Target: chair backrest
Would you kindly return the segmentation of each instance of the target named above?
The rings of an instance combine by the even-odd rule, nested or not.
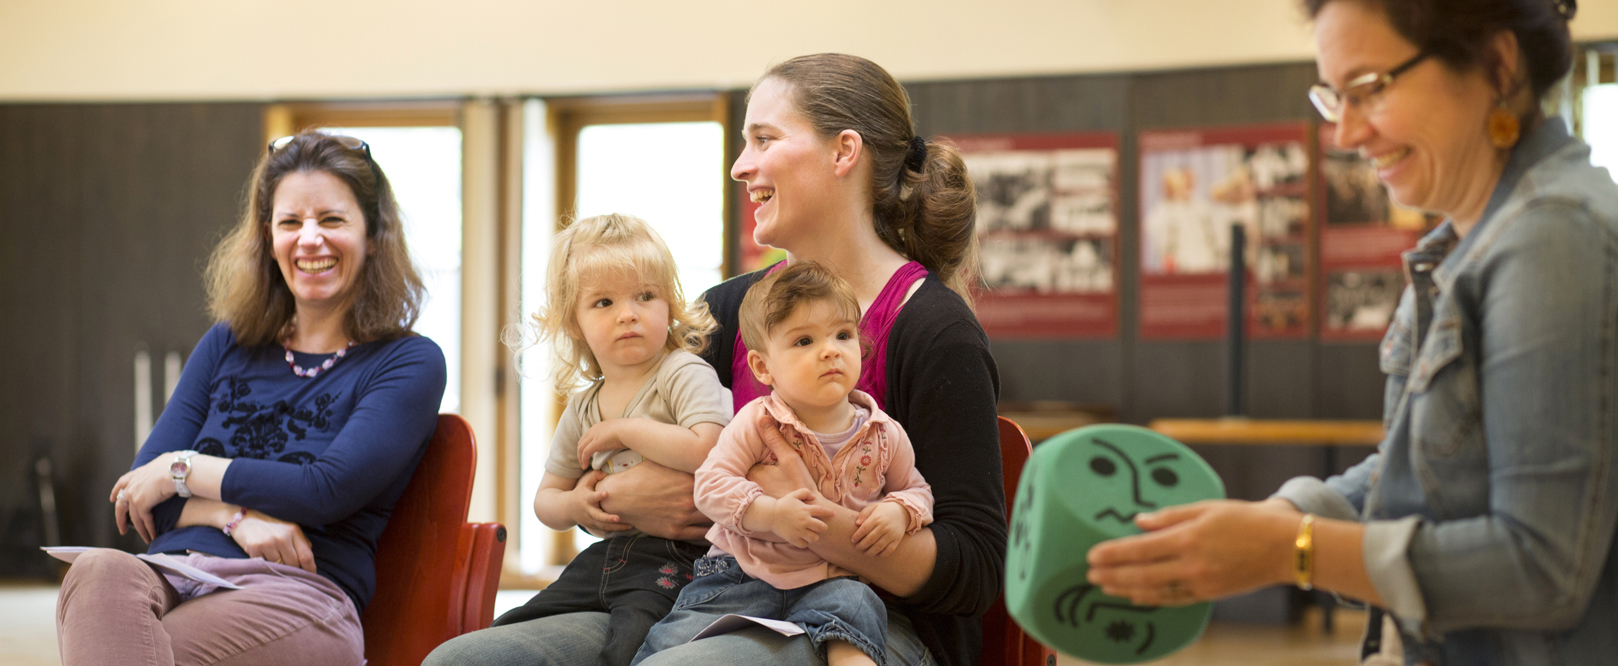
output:
[[[1019,425],[1004,417],[998,417],[998,424],[1006,499],[1008,524],[1011,516],[1011,505],[1016,492],[1022,470],[1032,452],[1032,446],[1029,439]]]
[[[1024,661],[1024,646],[1023,633],[1007,613],[1002,600],[997,600],[983,619],[984,636],[981,662],[986,665],[1020,666]],[[998,417],[999,434],[1008,524],[1010,519],[1010,512],[1022,469],[1031,453],[1031,444],[1021,428],[1015,422],[1003,417]]]
[[[375,562],[377,590],[363,617],[366,659],[373,664],[418,663],[439,643],[462,633],[470,548],[459,542],[473,537],[462,529],[467,519],[476,464],[476,448],[471,427],[461,416],[441,413],[434,434],[405,491],[400,498],[379,541]]]

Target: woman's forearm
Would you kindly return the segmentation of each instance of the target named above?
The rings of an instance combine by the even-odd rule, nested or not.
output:
[[[1356,521],[1346,521],[1317,517],[1313,530],[1314,554],[1313,585],[1373,605],[1384,605],[1367,572],[1363,552],[1364,525]],[[1292,501],[1284,497],[1272,497],[1258,503],[1258,506],[1293,512],[1299,511]],[[1288,551],[1285,571],[1291,572],[1296,551]],[[1296,582],[1294,574],[1282,581],[1289,584]]]
[[[854,522],[859,513],[821,498],[818,503],[836,512],[832,517],[824,520],[828,529],[809,547],[813,552],[830,562],[858,574],[868,582],[901,597],[909,597],[920,591],[932,574],[937,558],[937,544],[931,530],[926,527],[903,539],[897,552],[886,556],[869,555],[858,549],[852,538],[857,527]]]
[[[216,500],[203,498],[195,496],[187,500],[175,528],[194,526],[207,526],[217,528],[223,528],[241,507]]]
[[[233,459],[196,454],[189,459],[190,469],[185,482],[186,486],[192,497],[214,500],[222,499],[221,488],[224,475]],[[144,465],[151,472],[146,472],[146,483],[153,484],[165,497],[175,494],[170,468],[179,456],[180,451],[171,451],[159,454]]]
[[[1317,518],[1313,536],[1315,553],[1314,566],[1314,586],[1382,607],[1384,603],[1367,572],[1363,555],[1363,541],[1365,525],[1355,522]]]
[[[213,500],[222,500],[222,480],[233,459],[202,455],[195,455],[190,460],[191,470],[187,478],[186,485],[192,496]]]
[[[600,481],[596,488],[608,492],[601,503],[602,510],[619,517],[621,521],[651,535],[669,539],[686,540],[702,538],[711,522],[694,507],[693,475],[664,467],[648,459],[620,473],[610,475]]]
[[[930,529],[924,528],[902,540],[897,552],[887,556],[871,556],[858,549],[852,537],[856,529],[857,512],[820,497],[816,503],[832,510],[833,516],[824,520],[828,528],[809,549],[830,562],[855,573],[893,594],[908,597],[919,591],[931,576],[937,560],[937,544]],[[747,478],[756,483],[771,497],[781,497],[800,488],[813,488],[813,481],[801,461],[794,456],[783,458],[779,465],[757,464],[749,470]],[[782,541],[779,537],[758,533],[753,537],[771,541]],[[779,455],[788,453],[783,449]]]

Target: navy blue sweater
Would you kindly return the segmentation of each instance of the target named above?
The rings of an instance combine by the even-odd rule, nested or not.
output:
[[[187,362],[175,391],[133,464],[137,467],[166,452],[194,449],[202,454],[233,459],[221,484],[222,500],[300,525],[310,542],[318,573],[341,587],[362,612],[375,591],[375,547],[434,430],[447,376],[443,352],[428,337],[412,336],[355,345],[332,368],[311,379],[294,376],[279,345],[241,347],[226,324],[217,324],[204,335]],[[159,535],[149,548],[152,553],[191,550],[222,557],[244,558],[248,555],[220,529],[204,525],[174,529],[187,500],[175,496],[153,508]],[[295,354],[299,367],[312,368],[333,355]]]

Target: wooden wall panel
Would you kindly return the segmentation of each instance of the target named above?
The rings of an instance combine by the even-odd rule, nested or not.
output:
[[[0,348],[13,350],[16,367],[0,384],[0,525],[10,548],[0,555],[0,574],[38,569],[37,526],[31,517],[37,504],[30,467],[38,449],[53,456],[63,542],[67,544],[138,547],[135,536],[117,537],[105,496],[114,481],[129,465],[135,453],[133,355],[142,346],[152,355],[154,408],[162,407],[163,357],[172,350],[185,357],[209,325],[201,276],[210,249],[238,215],[244,183],[263,149],[261,107],[253,104],[168,104],[160,105],[0,105],[0,312],[6,312],[7,325],[0,328]]]
[[[1143,424],[1158,417],[1219,417],[1226,411],[1226,346],[1219,341],[1143,341],[1137,338],[1139,273],[1137,133],[1149,129],[1317,120],[1304,95],[1317,76],[1312,63],[1123,75],[1057,77],[909,85],[920,133],[1115,131],[1120,135],[1120,338],[1115,341],[993,341],[992,348],[1002,376],[1003,401],[1053,400],[1112,407],[1121,421]],[[1381,413],[1381,378],[1374,344],[1325,344],[1308,340],[1249,341],[1246,358],[1245,413],[1256,418],[1378,418]],[[1263,499],[1289,477],[1301,474],[1325,475],[1359,462],[1371,449],[1340,446],[1336,451],[1304,447],[1196,446],[1225,481],[1230,498]],[[1247,603],[1266,618],[1282,597],[1272,595]]]
[[[909,85],[918,132],[925,136],[984,133],[1024,133],[1106,131],[1125,136],[1128,119],[1128,91],[1132,79],[1124,74],[1074,77],[1042,77],[1002,80],[923,83]],[[991,344],[1002,379],[1002,399],[1006,401],[1060,400],[1115,409],[1126,402],[1128,380],[1125,371],[1131,346],[1126,342],[1133,335],[1132,288],[1127,277],[1122,291],[1120,321],[1122,334],[1119,340],[1085,341],[997,340]],[[1124,275],[1132,271],[1133,240],[1121,233]],[[1132,193],[1120,191],[1123,216],[1130,216]],[[1128,168],[1121,153],[1120,176]],[[1120,185],[1133,181],[1123,176]]]
[[[1224,343],[1204,341],[1172,342],[1138,340],[1138,202],[1135,134],[1144,129],[1316,120],[1304,94],[1317,77],[1312,62],[1152,73],[919,83],[908,85],[919,133],[929,135],[957,133],[1113,131],[1120,135],[1121,334],[1117,341],[993,341],[993,350],[1002,374],[1004,401],[1056,400],[1111,407],[1123,421],[1141,423],[1160,417],[1216,417],[1226,409]],[[1375,418],[1380,415],[1381,379],[1371,344],[1326,344],[1304,341],[1250,341],[1245,396],[1249,416],[1279,418]]]
[[[919,132],[928,135],[953,133],[1111,131],[1120,134],[1121,336],[1115,341],[993,341],[993,350],[1002,375],[1003,401],[1057,400],[1112,408],[1120,420],[1141,424],[1160,417],[1217,417],[1225,413],[1226,347],[1218,341],[1142,341],[1138,339],[1138,163],[1134,136],[1144,129],[1316,120],[1304,94],[1317,77],[1312,63],[1137,74],[922,83],[909,85]],[[1382,377],[1375,361],[1375,344],[1322,344],[1314,340],[1250,341],[1246,362],[1245,412],[1255,418],[1379,418]],[[1232,497],[1262,499],[1288,477],[1298,474],[1328,472],[1325,451],[1298,447],[1200,447],[1200,451],[1226,480]],[[1339,449],[1334,463],[1340,469],[1364,457],[1366,449]]]
[[[1144,74],[1135,76],[1130,102],[1132,130],[1297,121],[1314,122],[1317,118],[1306,98],[1308,87],[1318,79],[1312,63],[1301,63]],[[1220,342],[1137,341],[1131,369],[1134,391],[1119,413],[1127,420],[1138,423],[1165,416],[1209,417],[1222,415],[1225,409],[1225,346]],[[1247,353],[1245,403],[1249,416],[1276,418],[1317,418],[1318,395],[1324,383],[1341,380],[1322,378],[1316,371],[1317,343],[1310,341],[1250,341]],[[1132,213],[1139,205],[1133,181],[1138,178],[1138,164],[1132,158],[1129,175]],[[1138,251],[1131,254],[1127,281],[1138,284]],[[1138,240],[1138,215],[1131,214],[1125,236]],[[1344,372],[1369,372],[1380,383],[1380,370],[1373,364],[1363,369],[1343,366]],[[1342,414],[1341,418],[1372,418],[1375,414]],[[1126,307],[1130,317],[1138,315],[1133,301]],[[1154,378],[1169,379],[1167,385],[1157,383]]]

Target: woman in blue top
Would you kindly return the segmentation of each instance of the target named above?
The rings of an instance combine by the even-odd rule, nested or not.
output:
[[[1572,0],[1309,0],[1322,80],[1310,94],[1324,116],[1337,122],[1335,142],[1372,160],[1395,200],[1448,217],[1403,258],[1410,282],[1380,351],[1386,386],[1386,438],[1377,453],[1339,477],[1293,479],[1265,503],[1218,502],[1164,510],[1136,519],[1148,534],[1103,544],[1091,550],[1092,580],[1108,591],[1147,604],[1179,604],[1283,582],[1322,588],[1366,601],[1376,608],[1364,653],[1391,652],[1401,642],[1405,664],[1609,664],[1618,647],[1618,556],[1613,539],[1618,517],[1618,189],[1607,170],[1591,167],[1589,147],[1569,136],[1561,119],[1542,117],[1540,99],[1570,69]]]
[[[411,333],[424,289],[410,260],[394,196],[367,145],[353,138],[305,133],[274,142],[253,175],[244,218],[217,248],[208,268],[210,310],[219,321],[197,345],[163,414],[128,472],[117,481],[110,495],[120,532],[131,526],[160,553],[241,587],[219,588],[113,549],[95,549],[80,555],[66,577],[58,603],[59,643],[64,664],[359,664],[364,660],[360,613],[375,591],[374,554],[378,538],[432,436],[447,374],[442,352],[432,341]]]

